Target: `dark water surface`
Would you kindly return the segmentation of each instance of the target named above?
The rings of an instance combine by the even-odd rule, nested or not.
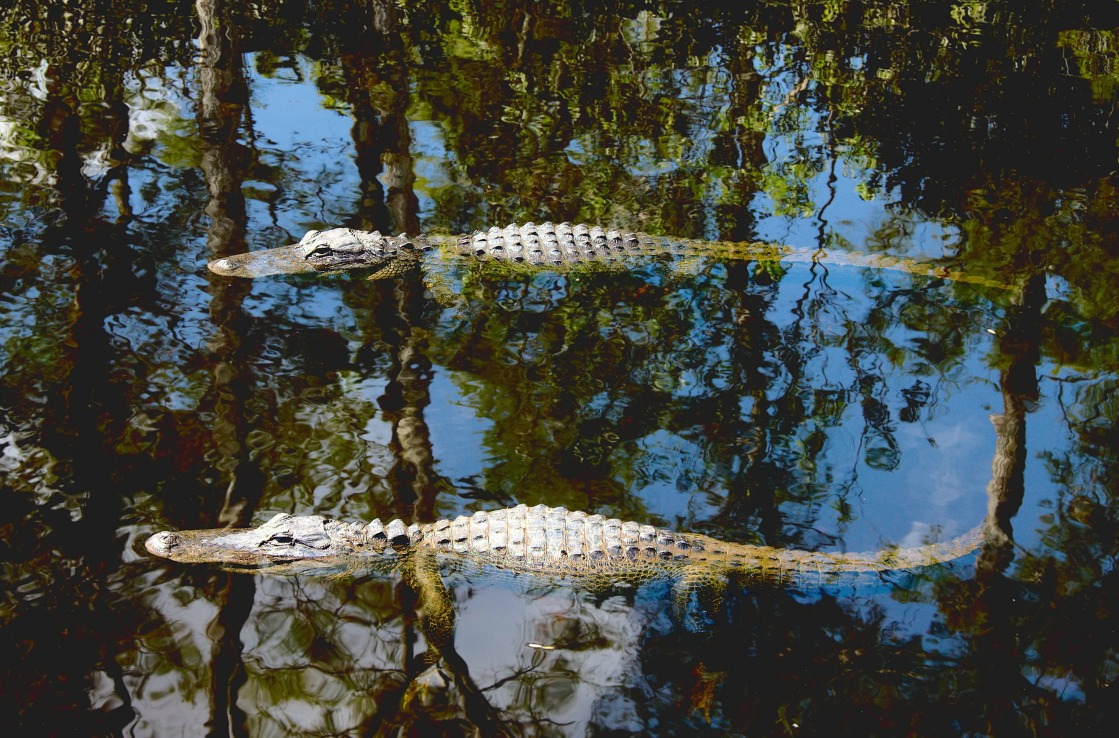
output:
[[[1117,374],[1119,363],[1119,5],[1093,2],[891,2],[622,3],[613,10],[546,2],[155,2],[8,0],[0,17],[0,733],[16,735],[570,735],[1110,735],[1119,717]],[[664,588],[586,594],[558,583],[454,578],[457,659],[431,667],[417,595],[398,581],[374,577],[268,577],[154,560],[141,545],[157,529],[256,525],[278,512],[424,521],[521,503],[559,505],[750,543],[832,552],[917,545],[985,525],[981,548],[948,567],[827,587],[734,587],[703,629],[683,627]],[[749,241],[913,259],[970,276],[966,283],[873,267],[703,259],[660,261],[621,271],[520,273],[432,261],[423,275],[370,282],[359,274],[232,280],[205,271],[210,258],[296,241],[310,227],[451,233],[527,221],[582,221],[676,237]],[[461,295],[455,303],[432,299],[435,284]]]

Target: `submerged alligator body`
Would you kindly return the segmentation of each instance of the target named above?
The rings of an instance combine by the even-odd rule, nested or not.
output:
[[[490,568],[561,580],[590,589],[643,584],[662,579],[682,583],[685,589],[700,584],[716,584],[731,576],[743,576],[751,580],[783,582],[831,581],[846,573],[909,571],[950,561],[974,551],[980,543],[980,528],[944,542],[865,553],[826,553],[723,542],[703,535],[677,532],[561,508],[521,506],[436,522],[406,526],[403,522],[346,523],[319,516],[278,515],[258,528],[238,530],[165,531],[152,536],[145,545],[152,554],[187,563],[210,562],[238,568],[262,568],[279,574],[315,571],[395,571],[417,556],[440,568]]]
[[[731,257],[748,258],[773,251],[764,244],[675,240],[638,233],[628,233],[580,224],[527,223],[475,232],[468,236],[384,236],[379,233],[345,228],[308,232],[297,244],[218,259],[209,264],[210,271],[227,276],[256,277],[285,273],[332,272],[354,269],[373,269],[373,276],[395,276],[415,267],[421,254],[438,250],[481,261],[495,261],[535,268],[611,265],[658,258],[701,253]]]
[[[214,260],[207,265],[211,272],[225,276],[253,278],[275,275],[362,269],[371,271],[370,279],[399,276],[417,267],[424,255],[431,253],[483,262],[497,262],[529,269],[581,269],[623,266],[656,260],[685,257],[706,257],[719,259],[816,262],[893,269],[920,275],[1006,287],[979,277],[953,272],[940,266],[886,256],[802,249],[752,242],[704,241],[663,237],[580,224],[527,223],[480,231],[464,236],[389,236],[347,228],[308,232],[298,243],[266,250],[243,253]]]

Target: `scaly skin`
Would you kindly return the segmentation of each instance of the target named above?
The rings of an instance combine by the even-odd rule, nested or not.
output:
[[[434,566],[492,568],[569,581],[589,589],[602,589],[623,584],[640,585],[660,578],[692,585],[721,583],[730,575],[744,575],[753,579],[796,582],[808,579],[827,581],[846,573],[911,570],[946,562],[974,551],[980,542],[980,528],[945,542],[865,553],[824,553],[722,542],[700,534],[681,533],[560,508],[522,506],[431,523],[406,526],[401,522],[344,523],[319,516],[278,515],[258,528],[239,530],[206,530],[156,533],[145,545],[150,553],[186,563],[209,562],[234,567],[264,568],[279,574],[325,569],[333,571],[395,571],[418,554]]]
[[[613,230],[580,224],[525,224],[474,232],[468,236],[383,236],[379,233],[342,228],[308,232],[299,243],[261,251],[245,253],[214,260],[207,267],[218,275],[251,278],[282,274],[342,271],[356,269],[371,270],[370,278],[396,277],[417,267],[423,254],[437,252],[442,256],[466,258],[481,262],[497,262],[522,268],[562,270],[622,267],[658,259],[693,257],[740,260],[820,262],[830,264],[892,269],[925,276],[984,284],[1004,289],[1007,285],[925,263],[881,255],[867,255],[836,251],[808,250],[760,243],[686,240]]]

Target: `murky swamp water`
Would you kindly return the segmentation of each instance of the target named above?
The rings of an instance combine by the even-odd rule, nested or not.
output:
[[[16,2],[0,12],[0,723],[16,735],[705,735],[1110,735],[1119,652],[1116,612],[1119,230],[1116,14],[1091,3],[849,2],[624,5],[613,11],[557,3],[231,2],[115,2]],[[520,504],[562,506],[740,542],[811,551],[864,551],[947,539],[982,524],[980,547],[948,565],[814,586],[732,585],[701,629],[680,623],[667,586],[590,592],[531,577],[448,576],[456,623],[450,657],[438,662],[423,629],[424,602],[397,578],[272,576],[162,561],[142,545],[156,530],[258,525],[278,512],[427,521]],[[525,221],[585,222],[679,238],[783,244],[820,256],[815,262],[674,257],[602,270],[512,270],[431,257],[416,274],[370,281],[361,272],[233,280],[206,271],[209,259],[294,242],[310,229],[343,226],[393,233],[459,233]],[[919,262],[933,274],[890,267],[898,258]],[[842,253],[863,255],[872,267],[843,265]]]

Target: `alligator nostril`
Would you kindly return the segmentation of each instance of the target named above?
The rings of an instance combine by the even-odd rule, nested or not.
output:
[[[166,556],[170,554],[172,550],[181,544],[181,536],[171,531],[162,531],[151,536],[145,544],[146,549],[151,553],[162,556]]]

